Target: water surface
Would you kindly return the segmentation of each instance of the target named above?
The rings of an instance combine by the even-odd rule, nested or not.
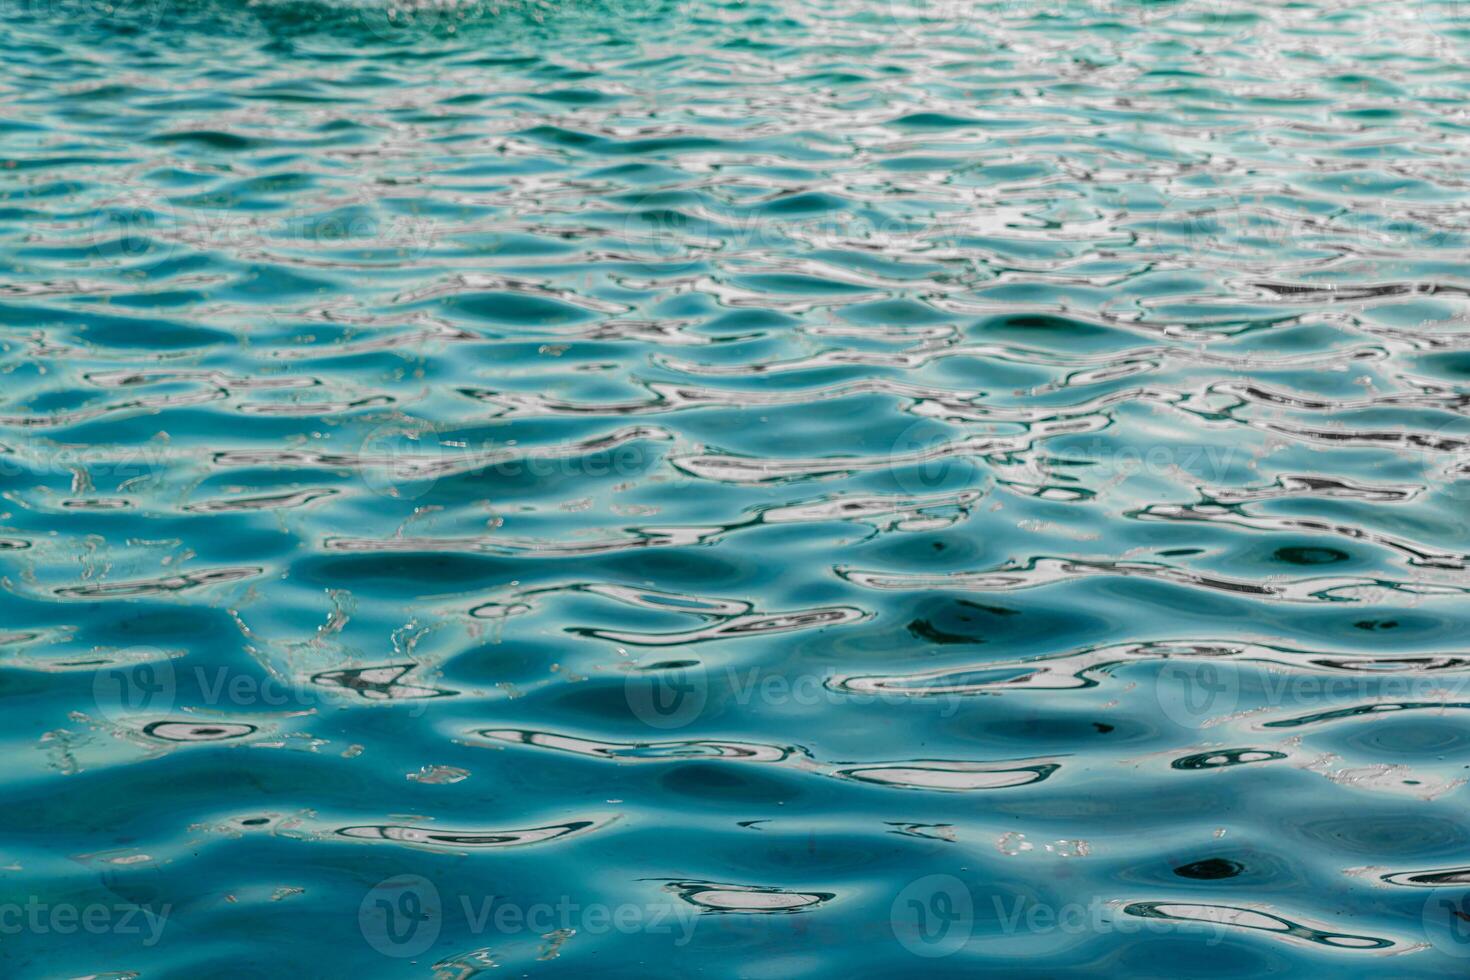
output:
[[[405,8],[304,2],[15,0],[6,6],[0,102],[0,672],[6,769],[0,825],[0,963],[16,977],[837,976],[1462,976],[1470,953],[1470,646],[1470,332],[1466,332],[1470,17],[1460,3],[794,0],[622,0]]]

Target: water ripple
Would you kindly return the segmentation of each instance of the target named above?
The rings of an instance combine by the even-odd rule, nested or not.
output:
[[[1470,945],[1470,836],[1462,820],[1470,733],[1470,200],[1463,3],[816,0],[127,0],[16,0],[3,17],[8,67],[0,92],[0,675],[6,690],[5,966],[15,976],[575,976],[1016,974],[1054,977],[1323,975],[1346,966],[1408,979],[1458,975]]]

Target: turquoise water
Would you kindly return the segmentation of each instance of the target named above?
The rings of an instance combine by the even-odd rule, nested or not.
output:
[[[14,977],[721,977],[1462,976],[1470,961],[1470,575],[1469,13],[1459,3],[798,0],[630,0],[408,9],[292,2],[10,0],[0,90],[0,646],[6,803],[0,821],[0,970]]]

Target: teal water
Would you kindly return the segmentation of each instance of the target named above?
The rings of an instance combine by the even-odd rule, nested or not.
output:
[[[400,8],[293,2],[10,0],[0,81],[0,731],[6,758],[0,819],[0,970],[13,977],[724,977],[1461,976],[1470,962],[1470,330],[1469,12],[1460,3],[799,0],[617,0]]]

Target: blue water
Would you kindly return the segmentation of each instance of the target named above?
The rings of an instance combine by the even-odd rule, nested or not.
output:
[[[724,977],[1463,976],[1470,963],[1470,251],[1470,12],[1460,3],[800,0],[580,0],[424,7],[210,0],[14,0],[5,6],[0,105],[0,731],[0,970],[6,977]]]

